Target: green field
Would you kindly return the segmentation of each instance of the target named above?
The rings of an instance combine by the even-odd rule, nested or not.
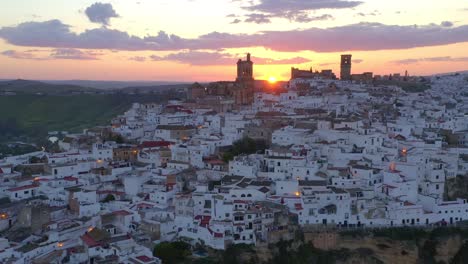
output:
[[[146,95],[113,94],[109,95],[90,94],[64,96],[50,95],[45,96],[31,95],[0,96],[0,141],[23,140],[35,139],[46,136],[48,131],[60,131],[79,132],[83,129],[98,125],[108,125],[111,119],[116,116],[125,112],[135,102],[158,102],[169,99],[167,95],[162,94]]]

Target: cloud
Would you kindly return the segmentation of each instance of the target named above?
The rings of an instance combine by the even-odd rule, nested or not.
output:
[[[187,64],[195,66],[223,65],[234,65],[239,58],[231,54],[216,52],[190,51],[184,51],[186,52],[175,53],[164,56],[160,56],[154,55],[150,56],[151,60],[156,61],[175,61],[183,64]],[[274,59],[258,57],[252,57],[252,59],[255,64],[264,65],[271,64],[269,65],[290,64],[300,64],[310,62],[310,60],[302,57],[298,57],[283,59]]]
[[[309,11],[323,9],[332,9],[353,8],[363,3],[360,1],[354,1],[332,0],[262,0],[258,3],[244,8],[252,11],[257,11],[274,14],[280,14],[284,12],[292,12]]]
[[[296,13],[298,14],[294,14],[291,16],[288,14],[285,16],[292,21],[300,22],[301,23],[305,23],[315,21],[321,21],[330,20],[334,18],[333,16],[329,14],[325,14],[318,16],[311,16],[305,13]]]
[[[442,57],[438,57],[418,58],[414,58],[399,60],[393,61],[393,63],[400,64],[404,65],[415,64],[422,62],[468,62],[468,57],[459,57],[441,56]]]
[[[1,53],[1,55],[15,59],[38,60],[68,59],[73,60],[98,60],[97,56],[101,54],[91,51],[81,51],[76,49],[58,48],[60,49],[46,50],[30,50],[24,51],[8,50]]]
[[[140,56],[133,56],[135,57],[130,57],[129,60],[138,62],[142,62],[146,61],[146,57]]]
[[[119,17],[119,16],[116,12],[113,7],[110,3],[103,3],[97,2],[86,8],[85,13],[90,21],[96,23],[101,24],[106,26],[109,25],[110,19],[113,18]]]
[[[239,19],[235,19],[229,24],[237,24],[241,22],[243,22]]]
[[[363,62],[363,60],[361,59],[354,59],[353,58],[352,63],[354,63],[358,64]]]
[[[367,13],[360,12],[355,15],[356,16],[364,17],[371,16],[375,16],[380,15],[380,12],[377,10],[375,10],[375,11]],[[399,13],[398,11],[397,13]]]
[[[31,52],[28,51],[24,52],[13,50],[7,50],[0,53],[0,54],[7,57],[15,59],[20,59],[37,60],[42,60],[41,58],[37,57]]]
[[[443,21],[441,24],[442,27],[452,27],[454,25],[453,22],[447,21]]]
[[[213,50],[233,48],[262,47],[277,51],[293,52],[302,51],[329,52],[356,51],[368,51],[390,49],[403,49],[450,44],[468,41],[468,24],[456,27],[445,27],[433,24],[420,26],[416,25],[407,26],[393,25],[386,25],[378,23],[361,23],[328,28],[312,28],[287,31],[263,31],[252,34],[237,34],[214,32],[194,38],[184,38],[161,31],[157,35],[142,37],[134,36],[122,31],[105,28],[90,29],[78,34],[70,31],[70,27],[58,20],[53,20],[42,22],[27,22],[11,27],[4,27],[0,29],[0,37],[9,43],[18,46],[87,49],[98,49],[140,51],[144,50],[163,51],[186,50]]]
[[[331,19],[333,17],[329,14],[317,16],[311,16],[309,12],[322,9],[332,9],[353,8],[363,3],[360,1],[330,0],[259,0],[261,1],[247,6],[243,6],[243,9],[256,13],[249,15],[259,15],[259,13],[269,18],[277,17],[280,18],[285,18],[291,21],[302,23],[306,23],[315,21]]]
[[[58,59],[82,60],[98,60],[97,56],[99,55],[99,54],[92,51],[82,51],[77,49],[65,48],[61,48],[57,49],[54,49],[50,55],[51,58]]]
[[[248,14],[246,20],[245,18],[244,22],[251,23],[262,24],[271,23],[270,16],[268,15],[257,13],[251,13],[253,14]]]

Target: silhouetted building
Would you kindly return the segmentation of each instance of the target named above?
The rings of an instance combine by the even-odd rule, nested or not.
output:
[[[189,100],[193,100],[204,97],[206,93],[206,88],[202,85],[197,82],[196,82],[189,87],[187,93],[187,99]]]
[[[373,80],[373,73],[371,72],[365,72],[361,74],[352,74],[351,76],[351,80],[359,82],[372,82]]]
[[[351,61],[352,55],[348,54],[349,55],[341,55],[341,68],[340,79],[343,80],[351,80],[351,65],[352,65]]]
[[[296,79],[313,79],[317,78],[330,79],[336,79],[336,77],[332,70],[328,69],[320,71],[322,72],[316,71],[314,73],[311,67],[310,70],[301,70],[297,68],[292,67],[291,70],[291,80]]]
[[[235,81],[223,81],[211,83],[205,86],[198,83],[195,83],[188,88],[187,95],[187,99],[196,101],[197,104],[210,106],[217,111],[223,111],[232,110],[229,101],[232,100],[235,106],[249,105],[253,103],[254,99],[254,90],[255,82],[253,76],[253,64],[249,53],[246,60],[239,59],[237,63],[237,76]]]
[[[237,63],[237,76],[236,81],[238,82],[253,81],[253,63],[251,60],[251,56],[249,52],[247,55],[247,60],[243,61],[242,59],[239,59]]]

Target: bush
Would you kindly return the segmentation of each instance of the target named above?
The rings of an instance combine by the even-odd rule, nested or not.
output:
[[[227,162],[231,160],[236,156],[243,154],[250,154],[259,153],[257,152],[263,153],[267,147],[265,141],[261,140],[255,140],[251,138],[247,137],[245,137],[240,140],[234,142],[230,151],[224,153],[223,155],[223,159],[226,163]]]
[[[397,228],[393,228],[377,229],[373,230],[373,232],[374,236],[379,237],[384,237],[389,238],[395,240],[405,241],[412,240],[416,241],[429,235],[425,230],[412,227],[401,227]]]
[[[163,263],[183,263],[187,257],[191,255],[191,247],[188,243],[177,241],[179,242],[163,242],[155,246],[153,251],[153,255],[161,259]]]
[[[103,199],[102,203],[103,201],[103,203],[107,203],[111,201],[115,201],[116,200],[114,196],[115,195],[109,194]]]

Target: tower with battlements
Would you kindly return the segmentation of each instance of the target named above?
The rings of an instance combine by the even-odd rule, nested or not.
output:
[[[351,54],[347,54],[345,55],[341,55],[341,66],[340,79],[343,80],[351,80],[351,64],[352,66],[351,60],[352,56]]]
[[[253,81],[253,62],[252,62],[250,57],[251,57],[250,53],[247,54],[247,58],[245,61],[241,59],[238,60],[237,65],[237,76],[236,81],[238,82]]]
[[[253,76],[253,63],[251,60],[251,56],[248,52],[246,60],[239,59],[237,63],[237,76],[234,89],[233,90],[233,95],[236,106],[245,105],[249,105],[253,103],[254,99],[254,90],[255,82]]]

